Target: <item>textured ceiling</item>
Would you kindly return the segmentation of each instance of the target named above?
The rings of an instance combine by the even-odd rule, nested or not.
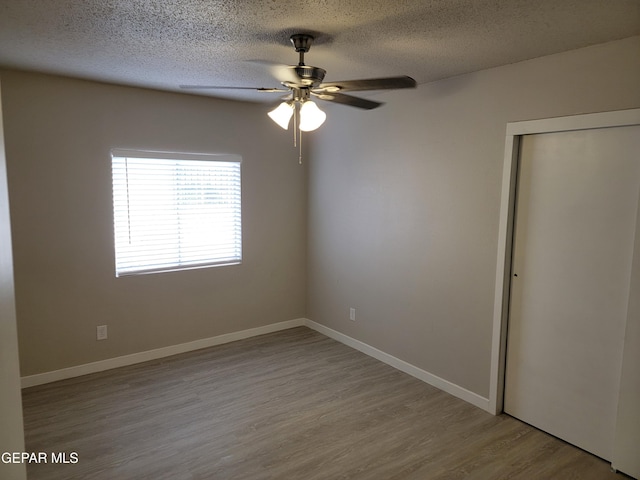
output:
[[[408,74],[421,83],[640,34],[640,0],[280,0],[0,0],[0,66],[59,74],[116,83],[177,91],[180,84],[278,87],[278,83],[257,60],[293,64],[299,60],[288,39],[292,33],[315,32],[316,41],[306,56],[306,63],[327,69],[326,81]],[[207,90],[197,93],[247,100],[274,99],[271,93],[225,90]]]

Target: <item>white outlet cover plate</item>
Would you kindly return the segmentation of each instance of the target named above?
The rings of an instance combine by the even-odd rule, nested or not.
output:
[[[106,325],[100,325],[102,326],[97,326],[97,340],[104,340],[108,338],[107,327]]]

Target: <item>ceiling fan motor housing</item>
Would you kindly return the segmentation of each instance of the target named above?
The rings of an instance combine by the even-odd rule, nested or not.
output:
[[[295,73],[298,77],[302,86],[311,87],[315,87],[319,85],[323,80],[325,76],[326,72],[324,69],[317,67],[305,65],[299,65],[295,66],[291,66]]]

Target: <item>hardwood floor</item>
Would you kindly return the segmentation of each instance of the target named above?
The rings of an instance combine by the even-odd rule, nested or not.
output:
[[[606,462],[505,415],[495,417],[395,369],[309,329],[301,327],[155,361],[26,389],[23,394],[27,451],[78,453],[76,464],[28,464],[29,479],[106,479],[110,480],[167,479],[325,480],[342,479],[392,480],[455,479],[541,479],[620,480],[628,477],[612,473]]]

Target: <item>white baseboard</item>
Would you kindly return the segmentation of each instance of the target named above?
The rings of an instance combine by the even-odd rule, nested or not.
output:
[[[307,320],[300,318],[259,327],[180,344],[108,359],[48,372],[22,377],[21,386],[25,388],[89,374],[148,361],[231,342],[260,335],[305,325]]]
[[[304,324],[308,327],[344,344],[362,352],[418,379],[486,411],[493,414],[494,412],[490,410],[489,399],[488,399],[408,363],[360,341],[352,338],[337,331],[305,318]]]
[[[301,326],[306,326],[322,334],[372,357],[467,402],[491,413],[488,399],[463,388],[382,351],[330,328],[305,318],[300,318],[292,320],[217,336],[118,357],[29,376],[22,377],[21,382],[22,388],[30,387],[116,368],[135,364],[210,347],[269,333]]]

